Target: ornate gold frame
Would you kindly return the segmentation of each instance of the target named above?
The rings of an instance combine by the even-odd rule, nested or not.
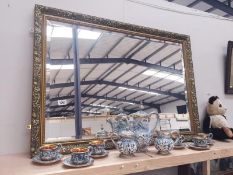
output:
[[[44,37],[44,27],[46,19],[52,19],[58,21],[65,22],[73,24],[81,24],[87,26],[92,26],[113,31],[118,31],[118,32],[134,34],[138,36],[142,36],[174,42],[181,43],[183,47],[183,52],[185,71],[186,84],[187,90],[188,102],[188,106],[191,122],[191,132],[186,132],[182,134],[189,134],[193,135],[200,131],[200,125],[199,121],[196,94],[192,60],[191,55],[191,49],[190,40],[189,36],[180,34],[173,33],[155,29],[134,25],[106,19],[91,16],[58,9],[43,6],[39,5],[35,5],[34,35],[33,68],[33,83],[32,106],[31,131],[31,155],[34,155],[37,150],[44,142],[44,117],[45,85],[45,75],[44,77],[45,69],[45,65],[44,52],[45,46]],[[78,145],[87,145],[89,141],[87,140],[74,140],[76,141],[61,142],[65,149],[69,150],[71,148]],[[112,142],[108,138],[107,143],[108,148],[112,148],[113,146]]]

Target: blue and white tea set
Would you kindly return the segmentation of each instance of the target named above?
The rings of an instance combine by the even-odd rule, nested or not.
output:
[[[153,139],[154,141],[154,147],[158,150],[158,154],[165,155],[169,154],[172,149],[183,149],[187,146],[184,143],[185,137],[181,135],[176,131],[176,135],[175,139],[172,131],[167,133],[156,130],[158,121],[152,129],[149,129],[150,117],[154,114],[158,117],[156,113],[152,113],[148,114],[142,111],[137,112],[129,115],[124,114],[120,114],[115,117],[111,117],[107,119],[107,123],[111,124],[112,131],[110,135],[112,141],[116,148],[120,152],[119,156],[135,156],[135,152],[142,152],[146,153],[150,144]],[[76,147],[70,150],[71,152],[71,156],[67,157],[63,160],[63,164],[68,167],[77,168],[93,165],[94,161],[94,158],[100,158],[108,156],[109,152],[105,148],[105,143],[103,139],[110,134],[104,131],[102,126],[102,130],[96,135],[96,139],[91,140],[88,147]],[[61,149],[61,145],[48,144],[40,147],[37,155],[33,157],[32,161],[36,163],[45,164],[49,164],[57,162],[61,160],[62,156],[60,153]],[[209,134],[204,136],[200,136],[193,137],[192,143],[188,144],[189,148],[199,150],[204,150],[209,149],[209,145],[213,144],[213,139],[212,141],[213,134]]]
[[[119,151],[120,152],[120,156],[125,155],[134,155],[134,153],[139,152],[147,152],[151,141],[154,138],[155,134],[156,123],[154,127],[155,128],[149,129],[150,118],[152,115],[157,113],[152,113],[148,114],[143,111],[138,111],[138,112],[131,114],[128,116],[124,114],[120,114],[114,118],[109,118],[108,117],[107,122],[111,125],[113,133],[112,132],[111,138],[116,147]],[[172,150],[174,146],[174,142],[170,136],[168,135],[164,135],[162,132],[156,131],[157,135],[157,138],[156,138],[154,143],[155,147],[158,151],[158,153],[163,154],[167,154]],[[114,141],[117,140],[119,141]]]

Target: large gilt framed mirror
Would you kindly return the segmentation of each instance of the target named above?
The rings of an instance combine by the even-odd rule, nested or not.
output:
[[[89,140],[95,138],[97,133],[111,133],[110,125],[105,122],[108,117],[113,117],[122,112],[129,114],[142,110],[149,113],[153,111],[160,115],[151,119],[151,126],[159,119],[159,129],[179,130],[184,134],[196,134],[200,129],[197,105],[190,41],[189,36],[110,20],[52,8],[36,5],[35,11],[33,82],[32,126],[31,135],[31,149],[32,155],[42,145],[46,143],[61,143],[66,149],[82,144],[88,144]],[[106,134],[107,145],[111,148],[111,141]]]

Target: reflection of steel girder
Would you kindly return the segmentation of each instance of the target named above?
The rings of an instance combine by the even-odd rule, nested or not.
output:
[[[134,89],[135,90],[148,92],[161,94],[164,95],[172,96],[182,100],[185,100],[185,96],[180,94],[168,92],[159,90],[146,88],[135,86],[124,84],[123,84],[112,82],[101,80],[92,80],[90,81],[82,81],[81,84],[82,85],[100,84],[103,84],[117,87],[121,87],[130,89]],[[72,82],[70,83],[66,83],[54,84],[50,85],[50,87],[51,89],[56,88],[60,88],[74,86],[74,83]]]
[[[182,71],[181,70],[177,70],[172,68],[162,66],[155,64],[153,64],[141,61],[129,58],[89,58],[87,59],[80,59],[80,64],[105,64],[120,63],[133,64],[156,70],[168,72],[174,74],[182,75]],[[58,65],[73,64],[73,59],[51,59],[50,58],[49,63],[53,65]]]
[[[110,97],[106,97],[93,95],[85,94],[81,94],[82,97],[92,98],[101,99],[113,101],[123,102],[132,103],[139,104],[140,106],[141,102],[139,101],[138,101],[123,99],[121,97],[121,99]],[[67,99],[71,99],[75,97],[76,96],[73,95],[69,96],[64,96],[52,98],[51,97],[50,101],[54,101]],[[152,108],[157,108],[161,107],[157,104],[142,102],[142,104],[148,106]]]
[[[99,99],[103,99],[113,101],[123,102],[130,103],[139,104],[140,106],[141,102],[139,101],[130,100],[118,98],[108,97],[98,96],[96,95],[82,94],[82,97],[94,98]],[[152,108],[159,108],[160,106],[156,104],[150,103],[142,102],[142,105],[144,105],[148,106]]]
[[[54,117],[65,116],[74,115],[74,110],[59,110],[61,111],[57,111],[49,112],[49,117]],[[102,114],[99,112],[91,112],[83,111],[80,113],[93,114]]]
[[[144,58],[142,61],[146,62],[148,60],[168,46],[168,44],[166,43],[162,45],[162,46],[155,50]],[[113,69],[107,74],[103,77],[102,76],[102,75],[97,78],[98,79],[104,79],[116,70],[121,64],[118,65],[118,66]],[[125,72],[124,72],[118,76],[113,80],[116,81],[125,75]],[[91,89],[95,87],[95,85],[93,85],[93,86],[85,91],[85,93],[86,93],[91,90]],[[136,65],[132,66],[128,71],[128,72],[132,70],[136,67],[138,66]],[[99,90],[99,92],[103,91],[107,86],[106,84],[102,89]],[[141,49],[140,47],[139,50],[138,49],[132,53],[134,54]],[[136,74],[134,78],[141,74],[142,73],[137,73],[139,74]],[[132,80],[131,78],[125,81],[126,82],[127,82],[131,79],[132,81],[133,77]],[[131,54],[130,57],[131,55],[130,59],[133,55]],[[113,89],[114,91],[117,87]],[[106,93],[106,94],[111,91],[111,90]],[[121,56],[124,58],[126,57]],[[129,58],[128,56],[127,58]],[[112,67],[114,67],[113,65]]]
[[[92,81],[85,81],[81,82],[81,85],[96,84],[104,84],[113,86],[126,88],[129,89],[133,89],[135,90],[148,92],[161,94],[163,95],[167,95],[175,97],[179,99],[183,100],[186,98],[183,95],[169,92],[153,89],[139,87],[125,84],[123,84],[112,82],[101,80],[94,80]]]
[[[49,115],[49,117],[54,117],[65,116],[74,115],[74,110],[67,110],[61,109],[63,110],[53,111],[48,113]],[[138,111],[136,110],[131,110],[123,109],[123,111],[130,113],[134,113]],[[96,114],[102,114],[99,112],[92,112],[82,111],[81,113]],[[120,110],[117,108],[112,111],[115,111]],[[90,107],[93,107],[89,105],[87,105]]]
[[[110,107],[100,106],[88,104],[81,104],[81,107],[84,108],[92,108],[103,109],[108,108],[113,110],[115,111],[120,109],[116,107],[112,107],[108,106]],[[66,105],[59,105],[49,106],[47,107],[51,109],[62,108],[67,107],[74,106],[74,103],[70,103]],[[136,112],[136,110],[133,110],[123,109],[124,111],[129,112]],[[52,111],[55,112],[59,112],[57,111]],[[63,111],[62,109],[61,111]]]

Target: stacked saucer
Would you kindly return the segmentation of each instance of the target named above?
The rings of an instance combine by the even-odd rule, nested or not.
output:
[[[88,166],[93,165],[94,161],[95,160],[91,157],[91,153],[90,149],[89,149],[85,147],[78,147],[71,149],[71,156],[68,157],[63,160],[63,164],[66,166],[74,168],[79,168]]]
[[[92,154],[91,157],[96,158],[100,158],[108,156],[109,152],[110,151],[104,150],[102,154]]]
[[[33,162],[36,163],[42,164],[47,165],[45,164],[50,164],[58,162],[62,159],[63,156],[61,154],[57,154],[54,159],[50,160],[42,160],[40,157],[40,155],[35,155],[32,159]]]
[[[187,146],[189,146],[189,148],[196,150],[206,150],[210,149],[210,146],[208,145],[202,146],[198,146],[193,143],[191,143]]]
[[[94,161],[93,157],[92,159],[91,157],[87,163],[78,164],[74,164],[72,160],[71,161],[71,157],[68,157],[64,159],[63,162],[64,165],[70,167],[74,168],[78,168],[85,167],[93,165]]]
[[[189,148],[197,150],[206,150],[210,149],[210,145],[207,143],[209,143],[209,139],[198,136],[193,138],[193,143],[191,143],[189,144]]]

